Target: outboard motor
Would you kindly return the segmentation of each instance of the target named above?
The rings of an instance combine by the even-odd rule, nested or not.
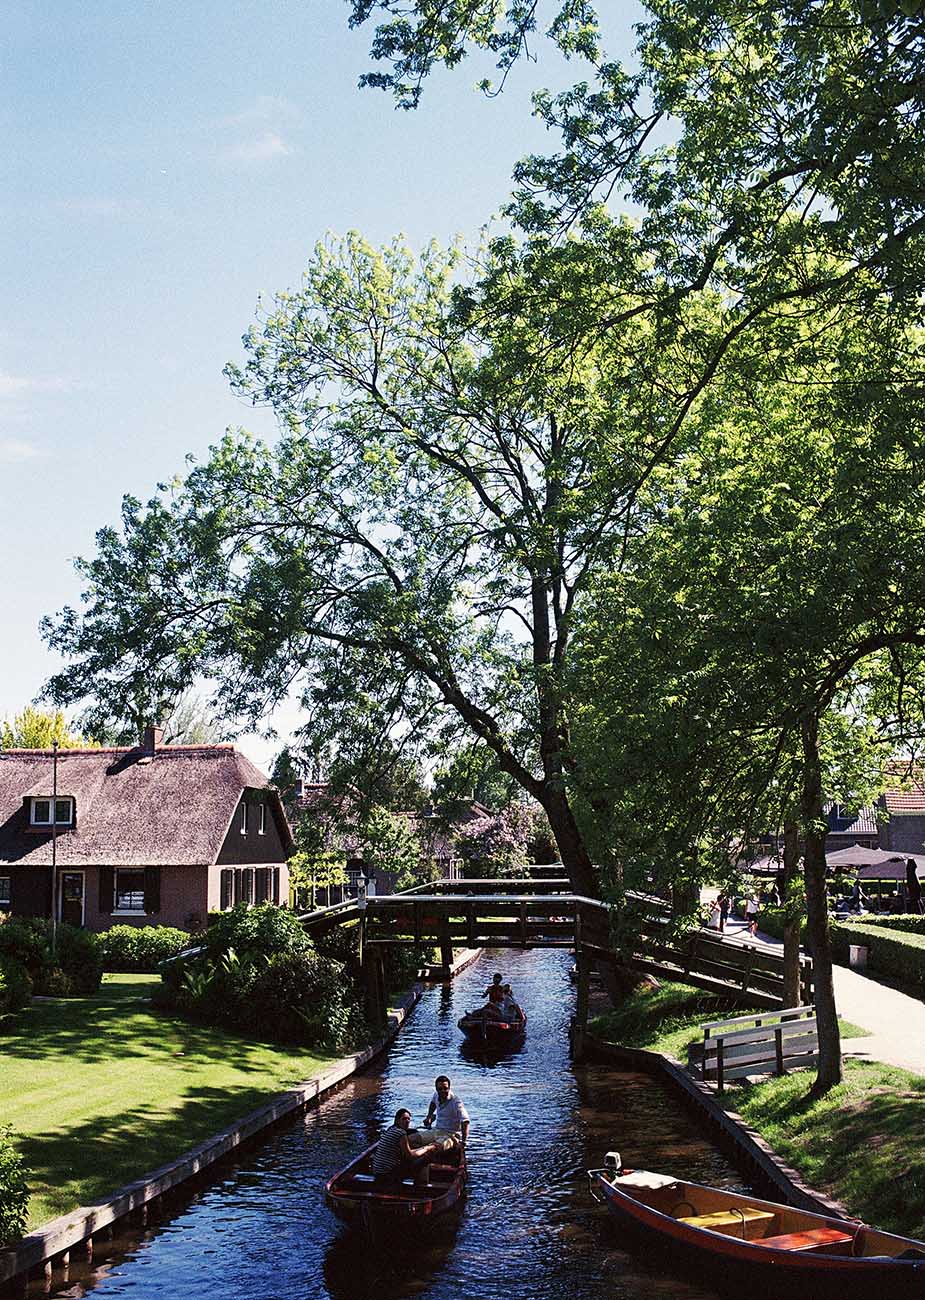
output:
[[[616,1151],[608,1151],[604,1158],[604,1175],[608,1181],[613,1182],[616,1178],[620,1176],[623,1170],[623,1165],[620,1153]]]

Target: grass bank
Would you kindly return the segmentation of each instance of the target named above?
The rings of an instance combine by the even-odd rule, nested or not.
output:
[[[303,1050],[253,1042],[222,1031],[153,1013],[146,1002],[157,980],[149,975],[114,974],[106,976],[97,996],[77,999],[52,999],[36,1002],[4,1025],[0,1040],[0,1112],[16,1133],[28,1172],[30,1189],[29,1226],[34,1227],[78,1205],[101,1199],[118,1187],[172,1159],[287,1087],[311,1077],[334,1058]]]
[[[656,989],[638,990],[620,1006],[595,1018],[588,1027],[598,1036],[623,1045],[660,1052],[685,1062],[689,1045],[702,1040],[701,1025],[709,1021],[735,1017],[755,1013],[769,1019],[770,1013],[766,1010],[736,1006],[728,998],[685,985],[665,981]],[[840,1019],[842,1038],[863,1037],[868,1031]]]
[[[925,1079],[893,1066],[846,1060],[844,1082],[819,1101],[806,1099],[813,1075],[808,1070],[754,1084],[729,1087],[723,1099],[731,1110],[738,1111],[787,1163],[795,1167],[811,1186],[841,1201],[851,1213],[881,1228],[925,1239],[925,1146],[918,1137],[925,1129]],[[610,1041],[663,1053],[685,1061],[688,1044],[701,1039],[701,1023],[745,1013],[721,998],[682,985],[666,983],[656,991],[635,993],[622,1006],[591,1021],[590,1031]],[[840,1021],[843,1038],[863,1036],[868,1031]]]

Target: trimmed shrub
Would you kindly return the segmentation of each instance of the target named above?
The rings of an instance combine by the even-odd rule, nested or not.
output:
[[[858,921],[866,925],[916,934],[925,935],[925,916],[912,913],[900,915],[879,917],[874,915],[859,917]]]
[[[12,1245],[22,1237],[26,1227],[29,1192],[22,1160],[13,1142],[10,1126],[2,1125],[0,1129],[0,1249]]]
[[[217,919],[204,937],[200,951],[165,967],[156,1004],[181,1011],[203,1021],[262,1038],[336,1050],[355,1045],[366,1034],[357,987],[344,962],[317,951],[293,913],[270,904],[251,908],[240,905]],[[349,955],[352,938],[328,941],[330,947]]]
[[[833,953],[838,961],[847,962],[850,943],[868,947],[868,969],[892,977],[903,983],[925,987],[925,934],[915,934],[889,929],[878,925],[838,923],[832,926]]]
[[[785,916],[782,908],[772,908],[762,907],[759,914],[759,930],[781,941],[784,939],[784,932]],[[805,938],[805,920],[801,924],[801,940]]]
[[[97,991],[102,977],[102,961],[99,937],[91,932],[65,924],[57,925],[54,959],[51,948],[51,922],[43,918],[27,917],[11,917],[0,924],[0,960],[11,958],[24,966],[33,982],[34,992],[39,995],[54,996],[89,995]]]
[[[100,936],[104,970],[116,972],[156,972],[161,961],[174,956],[197,942],[186,931],[166,926],[144,926],[114,925]]]
[[[0,960],[0,1015],[16,1012],[29,1003],[32,995],[32,981],[25,967],[13,958],[5,957]]]

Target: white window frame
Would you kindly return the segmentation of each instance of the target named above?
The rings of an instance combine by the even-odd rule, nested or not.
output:
[[[262,835],[266,835],[266,804],[262,802],[259,806],[258,819],[258,834]]]
[[[113,916],[146,916],[144,904],[144,868],[114,867],[113,872]],[[119,873],[125,873],[140,874],[142,878],[142,899],[140,908],[121,908],[117,906],[119,891]]]
[[[239,828],[241,835],[246,835],[248,832],[248,805],[246,801],[242,801],[241,808],[241,815]]]
[[[5,897],[0,891],[0,910],[5,911],[11,909],[11,888],[12,880],[11,875],[0,875],[0,881],[6,882]]]
[[[54,824],[58,826],[69,827],[74,824],[74,801],[72,797],[66,796],[59,796],[56,800],[50,795],[31,798],[30,813],[30,825],[51,828],[52,824],[52,808],[54,808],[55,819]],[[38,804],[48,804],[49,811],[47,819],[39,819],[36,814]],[[58,805],[67,804],[68,814],[66,819],[57,817]]]

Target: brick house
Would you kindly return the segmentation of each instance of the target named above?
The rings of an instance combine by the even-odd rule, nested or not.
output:
[[[19,915],[51,915],[53,832],[58,918],[98,932],[115,923],[164,924],[192,930],[204,924],[209,911],[225,910],[237,902],[288,902],[287,858],[292,850],[292,837],[279,796],[259,771],[231,745],[163,746],[159,728],[148,728],[138,747],[58,751],[55,788],[52,750],[0,750],[0,909]]]

